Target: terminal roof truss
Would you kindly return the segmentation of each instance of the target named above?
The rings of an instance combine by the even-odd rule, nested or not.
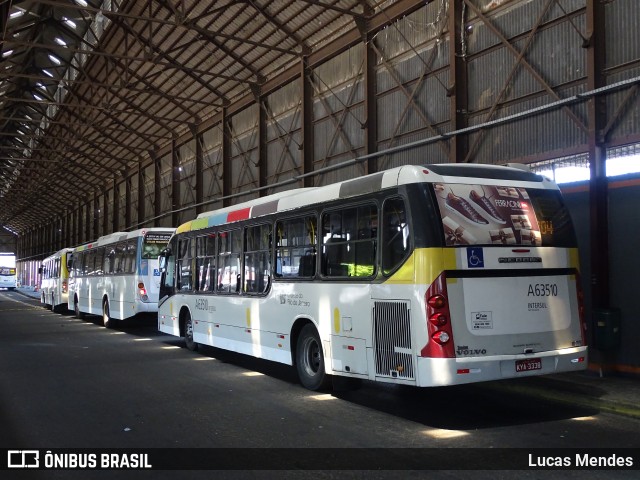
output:
[[[221,113],[223,109],[250,93],[256,92],[283,72],[299,65],[303,57],[319,52],[328,43],[358,27],[361,31],[369,18],[421,2],[359,0],[0,0],[0,23],[2,34],[0,69],[0,224],[19,234],[36,225],[47,224],[66,207],[74,207],[136,170],[141,162],[150,160],[154,153],[180,135]]]

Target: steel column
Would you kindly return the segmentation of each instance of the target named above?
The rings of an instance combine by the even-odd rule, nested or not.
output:
[[[227,198],[232,192],[231,157],[231,151],[232,131],[230,123],[230,118],[227,117],[227,109],[224,107],[222,118],[222,180],[223,207],[231,206],[231,201]]]
[[[143,221],[145,217],[145,180],[144,169],[142,166],[142,161],[138,165],[138,186],[137,225],[138,228],[141,227]]]
[[[180,169],[181,165],[181,161],[179,149],[177,148],[175,139],[172,139],[171,143],[172,147],[171,157],[172,161],[171,185],[171,208],[172,212],[171,217],[171,225],[176,228],[180,222],[180,216],[177,210],[181,208],[181,194],[180,182],[181,174]]]
[[[203,212],[204,190],[203,173],[204,137],[202,133],[195,133],[197,130],[193,129],[196,143],[195,164],[195,192],[196,214],[197,215]]]
[[[468,85],[466,55],[463,46],[462,37],[466,34],[462,8],[464,0],[451,0],[449,4],[448,21],[450,79],[452,83],[449,87],[447,94],[450,98],[450,129],[454,131],[468,127],[467,115],[468,111]],[[468,135],[455,135],[451,140],[449,147],[449,161],[453,163],[464,160],[468,152]]]
[[[312,70],[308,63],[308,57],[303,57],[300,62],[300,81],[302,85],[302,117],[301,134],[303,143],[302,156],[303,173],[306,174],[313,172],[314,157],[313,110],[313,87],[311,79]],[[314,183],[312,176],[306,176],[303,181],[303,187],[311,187]]]
[[[608,308],[610,301],[609,283],[608,214],[608,184],[606,174],[606,146],[602,134],[606,123],[606,107],[605,98],[596,96],[590,99],[587,104],[588,116],[588,147],[591,175],[589,190],[590,204],[591,276],[591,299],[593,308]],[[604,71],[605,65],[605,43],[604,20],[605,8],[601,0],[587,0],[586,20],[587,24],[587,90],[593,90],[605,85]]]

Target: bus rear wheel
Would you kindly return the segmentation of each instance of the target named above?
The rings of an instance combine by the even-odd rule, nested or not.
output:
[[[302,329],[297,342],[296,355],[296,367],[301,384],[306,388],[315,391],[327,388],[329,381],[329,377],[325,371],[324,357],[321,342],[315,326],[311,324],[307,324]]]
[[[193,322],[191,317],[189,313],[185,313],[184,332],[184,338],[187,350],[194,351],[198,350],[198,343],[195,342],[193,338]]]
[[[111,317],[110,318],[109,304],[108,300],[105,299],[103,303],[103,323],[104,327],[108,328],[112,328],[114,323]]]

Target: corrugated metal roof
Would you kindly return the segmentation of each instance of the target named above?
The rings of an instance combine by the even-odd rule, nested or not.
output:
[[[354,26],[355,21],[374,14],[383,2],[376,0],[225,0],[213,1],[191,0],[126,0],[119,2],[96,0],[29,0],[18,2],[0,2],[0,18],[3,34],[0,61],[0,155],[8,168],[0,169],[0,223],[17,232],[47,221],[64,206],[75,207],[124,176],[130,176],[139,166],[191,126],[219,114],[222,109],[285,70],[299,64],[302,55],[310,54]],[[396,2],[384,2],[387,8]]]

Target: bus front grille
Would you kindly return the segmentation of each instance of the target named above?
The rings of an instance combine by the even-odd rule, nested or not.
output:
[[[382,377],[406,379],[414,379],[414,371],[411,338],[409,303],[400,301],[374,302],[373,308],[376,375]]]

